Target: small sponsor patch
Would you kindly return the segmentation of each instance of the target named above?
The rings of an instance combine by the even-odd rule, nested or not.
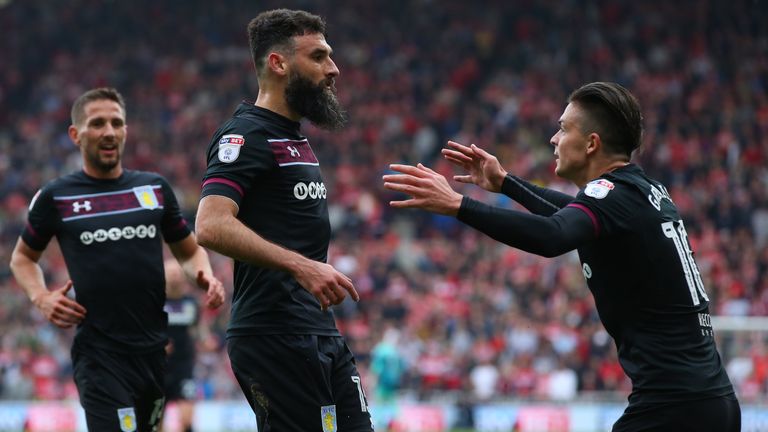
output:
[[[219,144],[218,157],[221,162],[228,163],[234,162],[239,156],[241,147],[244,146],[245,141],[243,135],[229,134],[221,137]]]
[[[123,408],[117,410],[121,431],[126,432],[132,432],[137,430],[137,425],[135,411],[133,407]]]
[[[606,197],[609,192],[615,187],[613,183],[607,180],[603,179],[598,179],[587,184],[585,188],[584,193],[588,196],[598,199],[602,199]]]
[[[133,187],[133,192],[142,208],[153,210],[159,207],[159,204],[153,188],[148,185],[143,186]]]
[[[323,432],[337,432],[336,407],[335,405],[331,405],[327,406],[321,406],[321,417]]]

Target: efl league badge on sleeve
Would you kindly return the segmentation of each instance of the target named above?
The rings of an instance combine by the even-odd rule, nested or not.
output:
[[[598,179],[587,184],[585,188],[584,193],[588,196],[598,199],[602,199],[606,197],[609,192],[615,187],[613,183],[607,180],[603,179]]]
[[[244,139],[243,135],[229,134],[223,136],[219,141],[218,159],[222,162],[227,163],[231,163],[238,159],[241,147],[244,145]]]
[[[322,426],[323,432],[337,432],[336,407],[335,405],[330,405],[326,406],[321,406],[321,416]]]
[[[158,208],[159,204],[153,188],[148,185],[143,186],[135,187],[133,189],[134,194],[142,208],[152,210]]]
[[[121,431],[126,432],[133,432],[137,430],[137,424],[135,411],[133,407],[123,408],[117,410],[120,426]]]

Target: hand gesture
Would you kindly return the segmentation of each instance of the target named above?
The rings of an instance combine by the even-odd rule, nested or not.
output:
[[[73,284],[70,279],[62,288],[52,290],[40,295],[34,299],[34,303],[41,311],[50,322],[61,328],[69,328],[79,323],[85,318],[86,310],[83,306],[66,296],[67,292],[72,288]]]
[[[218,279],[211,275],[207,275],[201,270],[197,272],[196,283],[198,287],[207,291],[206,300],[206,307],[213,309],[220,307],[224,303],[225,293],[223,285]]]
[[[469,147],[453,141],[447,141],[448,148],[441,151],[445,159],[462,168],[470,174],[464,175],[457,175],[453,177],[454,180],[463,183],[471,183],[491,192],[500,192],[503,181],[507,173],[501,166],[497,158],[473,144]]]
[[[390,201],[390,206],[397,208],[418,208],[440,214],[453,216],[457,215],[463,199],[462,195],[453,190],[444,177],[431,169],[421,164],[416,166],[392,164],[389,169],[403,174],[393,174],[383,176],[384,188],[410,195],[411,199],[399,201]]]
[[[350,278],[338,271],[332,266],[328,264],[308,259],[306,264],[300,266],[298,271],[294,275],[298,283],[315,297],[321,305],[321,309],[325,310],[331,305],[336,305],[341,303],[345,298],[348,292],[354,301],[359,301],[359,296]]]

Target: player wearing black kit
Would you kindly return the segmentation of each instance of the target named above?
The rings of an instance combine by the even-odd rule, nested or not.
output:
[[[13,252],[11,266],[14,275],[34,303],[51,322],[62,328],[78,325],[72,351],[75,380],[90,430],[150,431],[159,423],[164,406],[163,386],[167,317],[162,307],[165,299],[162,242],[166,241],[176,257],[209,293],[209,306],[219,306],[223,299],[223,286],[212,276],[206,252],[197,245],[181,214],[172,190],[166,181],[158,174],[121,169],[120,159],[126,136],[124,102],[115,89],[97,89],[84,93],[73,105],[70,137],[83,153],[83,170],[51,181],[32,199],[27,225]],[[64,287],[48,291],[38,261],[53,236],[58,239],[71,279]],[[74,286],[76,300],[65,295]]]
[[[495,158],[472,144],[471,148],[451,141],[443,153],[447,159],[470,173],[454,177],[457,181],[476,184],[490,191],[501,192],[524,205],[532,214],[492,207],[455,193],[444,178],[428,168],[395,165],[391,168],[403,174],[385,175],[385,188],[410,194],[413,199],[391,202],[394,207],[415,207],[451,215],[498,240],[523,250],[551,258],[577,248],[585,278],[592,293],[602,323],[616,342],[620,363],[634,385],[625,413],[614,426],[613,431],[738,431],[740,427],[740,407],[715,345],[709,312],[709,301],[693,256],[683,221],[664,186],[645,175],[641,168],[628,162],[632,152],[639,146],[642,128],[639,104],[627,90],[614,83],[592,83],[574,91],[560,120],[560,129],[551,139],[558,157],[556,173],[581,187],[576,197],[536,186],[506,173]]]
[[[300,130],[300,120],[305,117],[320,127],[335,129],[345,121],[335,96],[334,81],[339,72],[331,58],[331,49],[324,37],[325,25],[321,18],[304,12],[281,9],[262,13],[249,23],[248,32],[259,81],[259,94],[255,103],[242,103],[231,118],[216,131],[207,152],[207,168],[196,222],[199,243],[235,259],[234,290],[231,319],[227,332],[228,352],[234,373],[256,416],[259,431],[372,431],[370,416],[354,359],[336,327],[334,317],[328,306],[342,302],[348,292],[357,301],[357,294],[350,279],[326,263],[330,236],[326,187],[312,146]]]

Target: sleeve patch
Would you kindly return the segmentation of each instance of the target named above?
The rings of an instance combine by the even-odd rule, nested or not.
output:
[[[240,149],[244,146],[245,142],[243,135],[229,134],[221,137],[218,144],[218,159],[224,163],[232,163],[239,157]]]
[[[607,180],[603,179],[597,179],[587,184],[584,190],[585,195],[598,199],[602,199],[606,197],[611,190],[615,187],[613,183]]]

